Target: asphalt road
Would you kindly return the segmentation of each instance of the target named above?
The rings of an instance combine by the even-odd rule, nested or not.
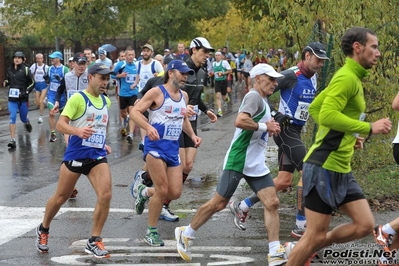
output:
[[[109,128],[108,143],[113,151],[108,157],[113,179],[113,196],[110,213],[102,235],[106,247],[111,253],[111,258],[106,260],[95,259],[84,253],[84,245],[91,232],[92,212],[96,198],[94,192],[85,176],[81,176],[77,185],[79,192],[76,200],[69,200],[64,206],[51,224],[49,244],[51,251],[47,254],[38,253],[34,245],[35,237],[34,229],[41,221],[46,201],[54,192],[57,184],[58,172],[65,146],[60,134],[58,142],[48,143],[49,131],[46,115],[44,124],[37,124],[38,110],[30,111],[29,116],[33,126],[33,132],[28,135],[19,119],[17,123],[17,147],[15,151],[8,151],[7,146],[9,137],[7,116],[0,117],[0,182],[1,186],[0,201],[0,265],[122,265],[267,265],[268,242],[263,220],[263,208],[257,205],[250,213],[246,231],[240,231],[235,228],[230,211],[227,209],[213,216],[211,220],[198,231],[193,248],[193,261],[189,263],[184,262],[175,250],[174,227],[182,225],[188,225],[196,209],[203,203],[210,199],[214,193],[224,156],[233,135],[235,118],[239,103],[235,103],[215,124],[208,123],[207,119],[202,116],[198,134],[203,138],[203,144],[199,149],[194,168],[183,188],[182,198],[172,202],[170,206],[181,219],[177,222],[159,221],[158,225],[161,238],[165,240],[166,246],[157,248],[148,246],[142,241],[147,225],[146,209],[142,215],[137,215],[133,210],[134,202],[129,190],[135,172],[143,167],[142,154],[138,149],[139,140],[137,136],[131,146],[118,135],[118,110],[115,98],[111,97],[113,102]],[[282,243],[293,240],[290,234],[295,218],[292,201],[282,205],[280,212],[281,228],[280,235]],[[335,246],[332,251],[342,251],[356,249],[379,250],[373,244],[373,238],[369,237],[359,242],[354,242],[352,247],[344,246]],[[358,265],[373,265],[351,258],[347,260],[338,254],[341,260],[338,264],[326,258],[324,263],[315,263],[311,265],[346,265],[341,262],[359,262]],[[375,215],[378,223],[387,222],[398,215],[394,212]],[[243,182],[234,197],[240,199],[252,192]],[[275,160],[274,144],[270,142],[269,160]],[[348,220],[344,217],[334,217],[332,224],[338,224]]]

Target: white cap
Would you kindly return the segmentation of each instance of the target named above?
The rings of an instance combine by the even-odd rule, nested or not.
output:
[[[73,61],[74,57],[70,57],[69,60],[69,61]]]
[[[261,63],[259,64],[258,64],[254,67],[252,69],[249,73],[250,74],[250,78],[254,78],[259,75],[265,74],[271,77],[277,78],[282,77],[283,77],[283,75],[275,71],[275,69],[271,66],[265,63]]]
[[[208,40],[202,37],[197,37],[192,40],[190,44],[190,48],[198,47],[201,48],[205,48],[211,51],[212,52],[216,51],[215,50],[210,44]]]

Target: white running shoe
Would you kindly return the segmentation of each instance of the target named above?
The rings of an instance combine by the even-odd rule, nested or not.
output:
[[[286,251],[282,245],[280,245],[279,249],[272,255],[268,254],[268,265],[271,266],[277,266],[285,264],[288,260],[288,258],[286,252]]]
[[[181,257],[186,261],[191,261],[192,259],[192,255],[190,249],[191,244],[192,246],[193,237],[188,237],[184,236],[184,232],[186,228],[185,226],[180,226],[182,227],[177,227],[175,230],[175,236],[177,243],[177,250]]]

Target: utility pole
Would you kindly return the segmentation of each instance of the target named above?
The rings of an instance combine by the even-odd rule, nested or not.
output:
[[[55,50],[58,51],[59,51],[59,40],[58,36],[56,36],[55,39]],[[55,0],[55,18],[57,18],[58,10],[58,0]],[[57,26],[55,26],[55,34],[57,35]]]

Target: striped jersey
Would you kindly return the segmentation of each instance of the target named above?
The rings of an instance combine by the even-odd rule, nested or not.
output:
[[[178,154],[179,150],[179,138],[182,131],[184,118],[186,111],[186,103],[181,90],[180,93],[180,99],[177,101],[173,100],[163,85],[159,86],[164,96],[164,101],[162,105],[156,109],[149,109],[149,123],[157,130],[161,140],[151,141],[146,135],[144,147],[146,151],[156,151],[166,153]]]
[[[248,176],[257,177],[263,176],[271,172],[265,163],[265,150],[267,146],[268,138],[268,132],[254,131],[246,130],[236,127],[234,135],[229,148],[225,156],[223,170],[232,170]],[[266,99],[262,98],[256,90],[253,89],[246,94],[239,109],[239,113],[244,112],[249,114],[256,123],[265,123],[271,119],[270,108],[266,101]]]

